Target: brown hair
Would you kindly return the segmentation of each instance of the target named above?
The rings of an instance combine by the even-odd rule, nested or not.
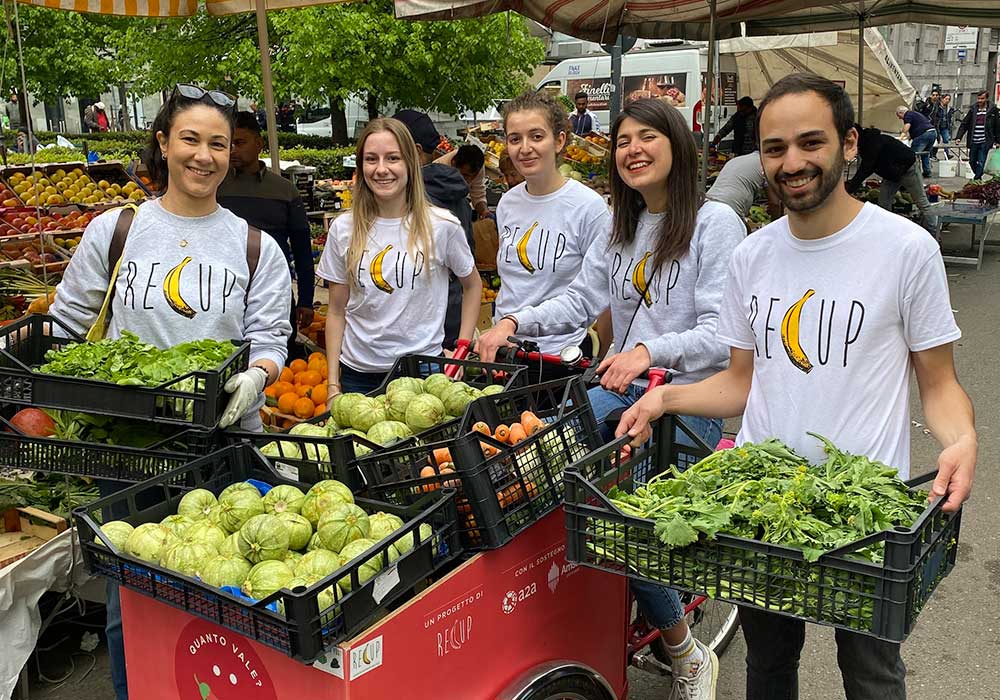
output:
[[[555,98],[543,91],[528,91],[509,101],[503,108],[503,116],[504,126],[506,130],[508,117],[513,113],[522,111],[537,110],[544,114],[554,137],[558,138],[559,132],[565,132],[569,122],[569,118],[562,104]]]
[[[356,159],[359,168],[363,168],[365,142],[373,133],[388,132],[395,137],[407,168],[406,205],[404,216],[408,234],[407,243],[409,255],[415,256],[417,252],[423,253],[428,270],[433,252],[433,238],[430,217],[430,206],[426,197],[421,169],[421,162],[417,147],[407,127],[398,120],[390,118],[378,118],[370,122],[359,138],[356,147]],[[366,245],[369,233],[379,213],[379,206],[362,173],[354,187],[354,197],[352,205],[352,233],[347,255],[347,269],[351,286],[357,286],[357,270]]]
[[[664,134],[671,143],[672,166],[664,187],[670,194],[670,200],[653,253],[653,270],[669,260],[682,258],[688,252],[695,228],[698,211],[704,199],[698,184],[698,157],[697,146],[682,114],[662,100],[649,98],[635,101],[625,107],[612,127],[610,162],[616,164],[617,136],[623,120],[629,117]],[[626,246],[633,241],[645,203],[639,192],[627,186],[614,164],[610,172],[613,221],[610,245]]]

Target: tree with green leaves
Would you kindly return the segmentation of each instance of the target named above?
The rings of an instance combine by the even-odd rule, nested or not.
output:
[[[129,77],[127,68],[116,60],[112,49],[125,22],[122,18],[87,15],[19,4],[16,15],[19,24],[26,84],[32,100],[53,103],[66,98],[96,96]],[[4,0],[5,22],[2,56],[3,87],[5,92],[21,93],[21,77],[18,65],[14,2]],[[26,122],[25,105],[21,100],[21,121]]]

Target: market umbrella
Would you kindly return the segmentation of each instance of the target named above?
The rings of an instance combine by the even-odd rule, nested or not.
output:
[[[266,17],[267,10],[279,10],[312,6],[347,3],[355,0],[201,0],[209,14],[217,16],[250,12],[256,12],[258,39],[262,68],[262,81],[267,119],[268,144],[273,171],[279,172],[279,154],[275,116],[275,109]],[[89,13],[130,17],[187,17],[197,13],[200,0],[16,0],[22,3],[53,9]]]
[[[786,14],[804,7],[827,4],[829,0],[717,0],[713,3],[708,0],[395,0],[396,17],[411,19],[436,20],[475,17],[511,10],[554,30],[580,38],[606,44],[611,43],[621,34],[641,38],[681,38],[693,40],[709,40],[713,5],[717,22],[715,38],[725,38],[740,35],[740,22],[756,17]]]
[[[741,92],[759,101],[778,78],[791,72],[811,72],[840,83],[851,95],[863,88],[863,101],[868,116],[865,126],[873,125],[885,131],[897,131],[899,125],[894,111],[899,104],[911,104],[916,91],[902,72],[880,33],[869,27],[864,32],[864,69],[860,76],[856,60],[858,51],[858,32],[850,31],[727,39],[718,43],[720,53],[733,55],[736,60]]]

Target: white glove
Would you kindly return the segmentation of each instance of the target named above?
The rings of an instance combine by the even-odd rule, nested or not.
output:
[[[249,411],[258,400],[265,387],[269,374],[261,367],[251,367],[246,371],[231,377],[224,386],[225,391],[232,395],[226,408],[219,422],[219,427],[226,428],[233,424]]]

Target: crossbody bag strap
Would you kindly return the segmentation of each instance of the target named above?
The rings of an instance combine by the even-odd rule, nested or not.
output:
[[[245,295],[245,307],[248,305],[249,293],[254,280],[260,259],[262,233],[260,229],[248,225],[247,243],[246,250],[246,260],[249,272]]]
[[[91,327],[87,332],[86,339],[90,341],[103,340],[112,317],[112,300],[116,282],[122,262],[124,246],[137,211],[136,205],[128,205],[121,210],[114,229],[112,238],[108,251],[108,266],[111,272],[108,285],[99,313]]]

